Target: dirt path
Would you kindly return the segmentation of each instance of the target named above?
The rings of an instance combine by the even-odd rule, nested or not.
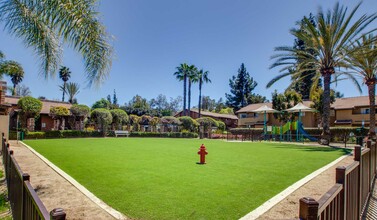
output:
[[[114,218],[83,194],[69,182],[57,173],[28,149],[22,145],[18,144],[14,141],[10,141],[11,148],[14,152],[14,155],[22,170],[30,175],[30,182],[34,189],[36,189],[37,193],[41,200],[45,205],[48,211],[58,207],[64,209],[67,215],[67,219],[110,219],[114,219]]]
[[[311,197],[317,200],[331,188],[335,183],[335,171],[336,167],[341,166],[346,166],[353,162],[353,156],[348,156],[338,163],[311,180],[301,187],[295,191],[264,214],[257,219],[263,220],[288,219],[299,219],[299,199],[303,197]]]

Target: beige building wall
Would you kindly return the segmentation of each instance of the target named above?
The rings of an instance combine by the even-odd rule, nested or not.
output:
[[[9,139],[9,115],[0,115],[0,135],[4,132],[5,137],[8,141]]]

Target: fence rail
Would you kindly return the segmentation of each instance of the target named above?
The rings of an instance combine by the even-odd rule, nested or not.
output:
[[[4,136],[4,133],[2,133],[2,147],[3,161],[8,192],[8,198],[10,203],[12,214],[13,219],[18,220],[22,220],[26,219],[35,220],[49,219],[54,220],[66,220],[66,215],[63,209],[58,208],[53,210],[49,213],[44,205],[33,188],[30,183],[30,177],[27,173],[23,173],[21,169],[13,155],[13,151],[10,150],[10,146],[7,142]]]
[[[336,174],[335,185],[317,201],[309,197],[300,198],[300,203],[299,216],[301,220],[327,220],[360,219],[365,209],[371,192],[373,188],[373,184],[377,173],[377,147],[376,143],[368,141],[365,149],[358,146],[354,148],[354,162],[346,167],[342,166],[336,168]]]

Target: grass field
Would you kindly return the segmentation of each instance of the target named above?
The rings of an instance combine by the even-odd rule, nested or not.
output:
[[[108,138],[104,139],[65,139],[43,140],[28,140],[24,142],[31,146],[74,178],[106,203],[128,216],[137,219],[238,219],[254,209],[295,182],[344,154],[346,151],[327,148],[271,143],[239,143],[214,140],[127,138]],[[197,154],[198,149],[203,142],[207,148],[208,152],[206,165],[198,165],[199,156]]]

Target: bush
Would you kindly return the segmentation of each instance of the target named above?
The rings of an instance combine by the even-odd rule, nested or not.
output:
[[[25,135],[25,139],[35,139],[54,138],[63,138],[82,137],[101,137],[101,133],[97,131],[87,131],[69,130],[60,130],[55,131],[37,132],[29,132]]]
[[[151,132],[131,132],[130,135],[130,137],[155,137],[174,138],[197,138],[198,136],[198,134],[197,133],[189,132],[169,132],[165,133]]]

